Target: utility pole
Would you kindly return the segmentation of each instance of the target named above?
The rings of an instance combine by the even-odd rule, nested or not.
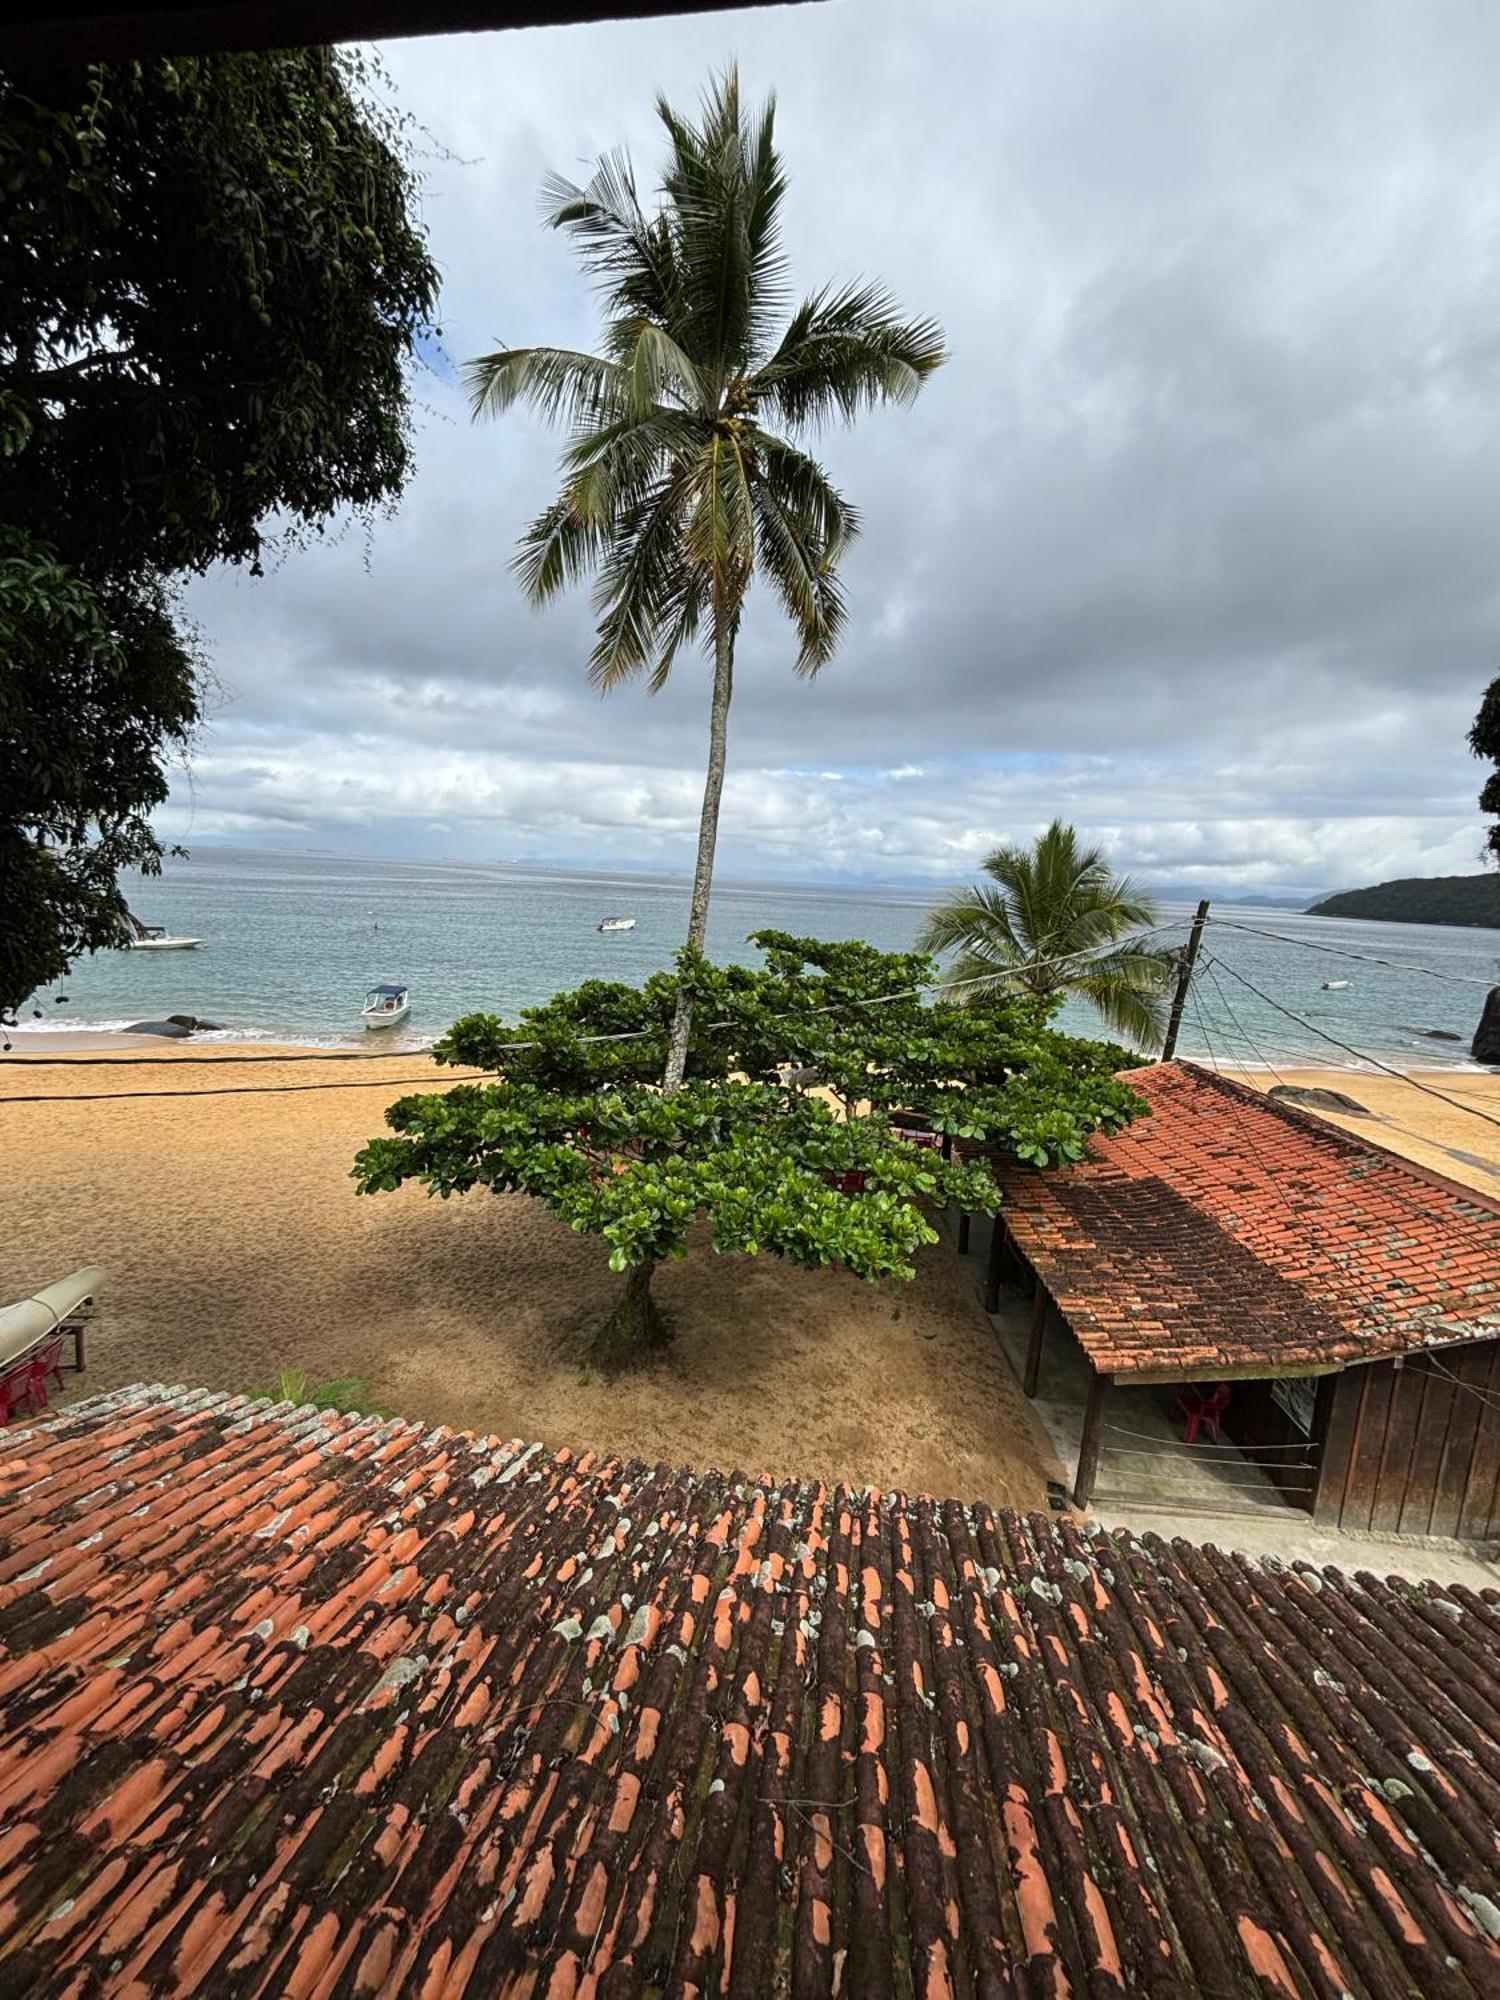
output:
[[[1191,925],[1189,939],[1180,956],[1178,978],[1161,1057],[1162,1062],[1171,1060],[1175,1052],[1181,1022],[1210,906],[1208,898],[1198,902],[1196,913]]]

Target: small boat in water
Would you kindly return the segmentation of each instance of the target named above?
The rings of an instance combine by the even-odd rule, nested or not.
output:
[[[410,1011],[409,989],[404,985],[392,983],[378,983],[367,993],[361,1014],[366,1030],[391,1029],[405,1019]]]
[[[600,921],[597,927],[601,933],[612,932],[625,932],[635,929],[637,920],[633,917],[609,917]]]
[[[126,934],[121,941],[125,949],[163,951],[193,949],[202,941],[197,937],[172,935],[164,927],[145,924],[131,912],[127,912]]]
[[[1339,979],[1337,980],[1325,980],[1322,984],[1322,990],[1329,991],[1338,991],[1346,989],[1349,985],[1349,980]]]

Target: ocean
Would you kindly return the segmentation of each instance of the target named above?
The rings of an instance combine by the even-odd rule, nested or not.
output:
[[[79,962],[65,985],[34,997],[18,1025],[56,1032],[63,1048],[70,1030],[114,1028],[176,1012],[208,1017],[230,1038],[327,1045],[366,1040],[358,1019],[363,994],[376,980],[400,980],[412,988],[412,1014],[391,1047],[425,1044],[463,1013],[482,1009],[507,1015],[591,976],[636,981],[669,963],[686,927],[686,880],[461,862],[393,862],[205,848],[126,890],[143,920],[203,939],[197,951],[175,953],[105,952]],[[1227,901],[1217,905],[1178,1047],[1183,1054],[1262,1065],[1353,1062],[1333,1041],[1402,1066],[1464,1062],[1488,984],[1500,983],[1500,932],[1306,917]],[[754,962],[746,934],[764,926],[898,950],[910,947],[931,896],[922,890],[718,882],[715,888],[708,944],[715,958]],[[1163,904],[1169,944],[1185,940],[1191,905]],[[1061,1024],[1086,1034],[1099,1028],[1087,1005],[1069,1002]],[[633,931],[601,935],[597,922],[612,914],[636,917]],[[1399,970],[1335,957],[1327,948],[1392,960]]]

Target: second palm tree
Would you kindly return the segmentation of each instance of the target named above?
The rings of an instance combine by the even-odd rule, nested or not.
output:
[[[933,320],[905,321],[882,288],[864,283],[813,293],[783,320],[787,294],[778,220],[786,182],[774,140],[774,104],[747,113],[733,70],[711,87],[697,123],[658,103],[669,146],[658,204],[647,213],[626,155],[601,160],[588,184],[548,183],[549,225],[570,232],[606,301],[603,351],[597,355],[549,347],[504,349],[471,362],[467,375],[476,416],[497,414],[520,401],[569,426],[561,493],[524,535],[514,567],[535,603],[592,574],[598,623],[590,676],[604,690],[646,673],[653,691],[663,686],[682,647],[702,643],[713,662],[709,749],[687,935],[691,952],[704,947],[724,773],[735,647],[748,590],[757,571],[772,585],[798,635],[797,673],[814,675],[835,652],[846,611],[837,565],[859,528],[857,513],[794,438],[807,428],[882,403],[909,403],[944,358],[941,330]],[[691,983],[683,980],[671,1031],[664,1087],[677,1089],[685,1072],[691,1022]]]

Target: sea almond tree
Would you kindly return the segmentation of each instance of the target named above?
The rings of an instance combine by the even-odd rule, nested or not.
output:
[[[697,123],[659,101],[669,149],[655,206],[642,206],[628,155],[604,157],[585,187],[555,178],[546,185],[550,226],[568,231],[602,292],[605,320],[600,354],[545,347],[506,348],[473,361],[466,372],[476,418],[494,416],[522,402],[567,427],[560,494],[524,534],[514,566],[527,595],[538,604],[591,575],[598,622],[590,676],[605,691],[642,674],[659,690],[683,647],[701,645],[713,662],[709,749],[687,935],[690,953],[704,949],[725,762],[737,636],[751,582],[759,572],[779,598],[797,634],[796,672],[813,676],[834,654],[846,613],[838,563],[859,530],[858,514],[796,440],[809,429],[880,403],[908,404],[944,358],[942,334],[934,320],[905,320],[883,288],[867,282],[816,291],[790,312],[779,229],[786,180],[774,139],[774,104],[749,112],[732,69],[710,87]],[[663,1083],[675,1091],[684,1075],[695,987],[684,978],[668,1045]]]
[[[667,1344],[672,1328],[651,1295],[655,1272],[699,1244],[719,1254],[770,1255],[811,1268],[838,1267],[874,1283],[911,1281],[919,1252],[938,1241],[933,1205],[993,1213],[1001,1192],[986,1164],[948,1160],[939,1133],[1047,1168],[1081,1156],[1092,1133],[1117,1129],[1145,1107],[1116,1076],[1124,1050],[1059,1034],[1047,1025],[1047,1003],[1008,993],[969,1007],[921,1003],[936,967],[923,956],[761,932],[765,968],[692,963],[696,996],[682,1087],[668,1094],[658,1084],[680,997],[680,973],[655,974],[641,988],[594,980],[524,1012],[513,1025],[487,1014],[460,1019],[434,1047],[435,1060],[496,1076],[495,1083],[465,1081],[401,1099],[386,1112],[390,1133],[366,1144],[353,1169],[361,1193],[385,1193],[413,1181],[444,1199],[476,1189],[532,1195],[575,1232],[602,1239],[622,1289],[588,1345],[589,1359],[610,1370],[636,1363]],[[786,1071],[787,1059],[820,1075],[829,1092],[804,1092]],[[933,1128],[913,1143],[913,1118]]]

